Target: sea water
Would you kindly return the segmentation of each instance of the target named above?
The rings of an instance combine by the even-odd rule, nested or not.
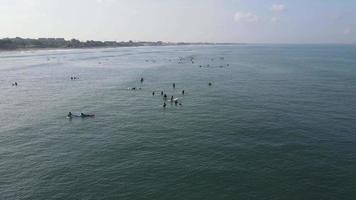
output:
[[[129,48],[0,52],[0,199],[34,199],[38,200],[61,199],[280,199],[356,199],[356,45],[208,45],[196,46],[135,47]],[[67,112],[96,114],[94,118],[66,118]],[[181,105],[168,102],[166,108],[162,106],[164,102],[160,91],[177,99]],[[19,86],[11,86],[16,81]],[[141,76],[145,82],[140,83]],[[80,79],[71,80],[74,76]]]

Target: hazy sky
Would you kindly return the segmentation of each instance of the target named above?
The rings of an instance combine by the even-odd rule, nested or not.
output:
[[[76,38],[83,40],[93,39],[98,40],[136,40],[157,41],[216,42],[291,43],[356,43],[356,0],[0,0],[0,37],[28,37],[32,38],[45,37],[63,37],[67,39]]]

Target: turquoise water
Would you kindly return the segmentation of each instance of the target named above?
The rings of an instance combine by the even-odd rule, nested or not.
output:
[[[0,162],[0,199],[171,199],[356,199],[356,46],[298,45],[242,45],[238,46],[201,46],[149,47],[106,49],[19,52],[4,52],[0,54]],[[152,91],[162,91],[179,98],[182,106],[168,104],[166,109],[162,108],[163,101],[159,92],[152,96]],[[65,115],[70,111],[74,112],[96,113],[96,118],[68,120]],[[130,87],[141,87],[142,90],[130,91]],[[71,81],[70,76],[79,76],[79,80]],[[16,87],[10,85],[15,81],[20,84]],[[146,78],[142,85],[139,81],[141,77]],[[174,81],[176,89],[171,88]],[[184,88],[185,96],[180,94]]]

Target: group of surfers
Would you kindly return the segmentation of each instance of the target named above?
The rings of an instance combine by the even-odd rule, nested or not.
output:
[[[82,113],[79,115],[73,115],[70,111],[67,116],[68,118],[77,117],[85,118],[90,117],[94,117],[95,115],[90,114],[86,114]],[[166,102],[168,98],[167,94],[166,94],[162,91],[161,90],[160,95],[163,96],[164,103],[163,104],[163,108],[166,108],[167,105]],[[178,102],[178,98],[174,99],[174,98],[173,94],[170,99],[171,104],[173,104],[173,102],[176,106],[178,105],[182,105],[182,103]],[[176,88],[176,84],[174,82],[172,85],[173,89],[175,89]],[[71,77],[72,80],[76,79],[80,79],[77,77]],[[137,88],[135,87],[131,88],[128,89],[132,90],[136,90]],[[182,90],[181,93],[183,95],[185,95],[185,90]],[[144,82],[144,78],[141,78],[140,81],[142,83]],[[212,84],[213,83],[209,82],[208,86],[212,86]],[[155,96],[155,91],[153,91],[152,94],[152,96]],[[17,87],[17,83],[15,81],[15,83]],[[141,88],[139,88],[137,89],[141,90]]]

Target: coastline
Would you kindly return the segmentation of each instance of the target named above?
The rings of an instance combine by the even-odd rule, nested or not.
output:
[[[244,44],[242,43],[219,43],[197,42],[166,42],[158,41],[154,42],[146,41],[124,41],[120,42],[114,41],[96,41],[92,40],[82,41],[76,39],[66,40],[63,38],[42,38],[34,39],[15,37],[17,38],[6,38],[0,39],[0,52],[26,51],[51,50],[79,49],[107,48],[132,47],[157,46],[175,46],[198,45],[223,45]]]
[[[172,46],[180,46],[199,45],[209,46],[214,45],[245,45],[247,44],[235,43],[237,44],[229,43],[230,44],[224,43],[191,43],[179,44],[175,44],[171,43],[173,44],[157,45],[146,45],[126,46],[108,46],[104,47],[100,46],[96,47],[71,47],[45,48],[25,48],[5,49],[0,49],[0,53],[15,52],[24,52],[39,51],[43,51],[64,50],[74,50],[78,49],[83,50],[88,49],[86,50],[95,49],[104,49],[123,48],[142,47],[154,47],[161,46],[159,47]]]
[[[0,49],[0,53],[7,52],[21,52],[19,51],[25,52],[34,51],[38,51],[45,50],[43,51],[62,50],[74,50],[78,49],[82,50],[89,49],[87,50],[94,49],[102,49],[119,48],[123,48],[140,47],[144,47],[163,46],[181,46],[176,44],[172,44],[170,45],[146,45],[128,46],[118,46],[114,47],[110,46],[104,47],[97,46],[99,47],[72,47],[74,48],[68,47],[49,48],[24,48],[6,49]],[[191,44],[189,45],[194,45],[192,44]]]
[[[69,50],[82,49],[80,50],[87,49],[101,49],[118,48],[122,48],[120,47],[99,47],[83,48],[68,48],[62,47],[64,48],[24,48],[8,49],[0,49],[0,53],[15,52],[23,52],[40,51],[46,51],[63,50]]]

